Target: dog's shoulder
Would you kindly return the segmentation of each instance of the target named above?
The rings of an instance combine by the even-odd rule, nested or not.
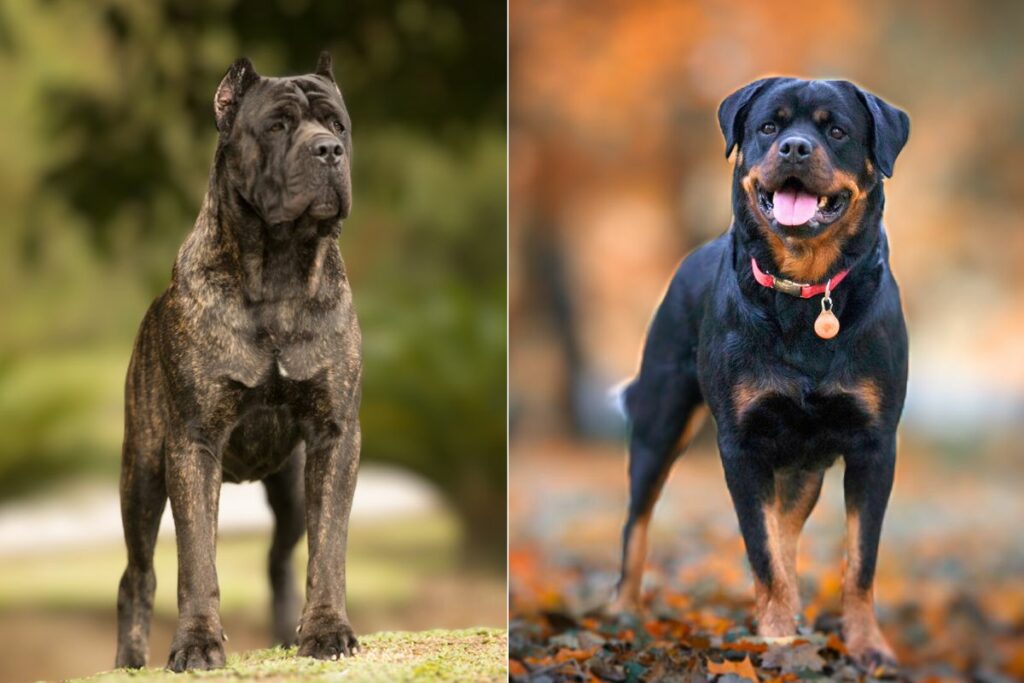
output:
[[[728,264],[731,247],[730,235],[728,232],[699,246],[684,257],[675,271],[659,311],[664,310],[666,315],[696,324],[702,315],[708,294],[712,291],[721,269]]]

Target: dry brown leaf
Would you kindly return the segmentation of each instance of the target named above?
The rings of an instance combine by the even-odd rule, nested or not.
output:
[[[725,661],[721,663],[717,663],[713,661],[708,661],[708,673],[715,675],[733,674],[752,681],[758,683],[759,679],[756,671],[748,656],[739,662]]]
[[[556,662],[561,663],[567,662],[568,660],[584,661],[590,658],[594,654],[595,650],[590,648],[589,650],[562,648],[556,653],[554,658]]]
[[[520,677],[528,675],[528,671],[524,665],[518,659],[510,659],[509,664],[509,672],[510,676]]]

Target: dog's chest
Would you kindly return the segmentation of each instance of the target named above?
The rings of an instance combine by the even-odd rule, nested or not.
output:
[[[281,378],[297,381],[306,381],[339,359],[345,347],[343,336],[346,316],[339,310],[323,310],[311,305],[298,306],[283,302],[261,304],[253,308],[253,334],[248,340],[249,344],[258,348],[263,359],[262,376],[267,379],[277,374]]]
[[[731,419],[735,421],[738,438],[745,448],[760,455],[777,466],[799,466],[827,465],[837,456],[868,447],[878,434],[881,398],[876,385],[867,380],[845,383],[830,381],[812,385],[794,381],[757,382],[752,380],[738,382],[733,390]]]

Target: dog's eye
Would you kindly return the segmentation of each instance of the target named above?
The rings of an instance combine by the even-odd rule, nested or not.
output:
[[[771,122],[766,122],[761,125],[759,129],[761,133],[768,135],[772,135],[777,131],[777,127],[775,123]]]
[[[332,128],[336,133],[341,134],[345,132],[345,127],[339,119],[336,118],[331,120],[330,124]]]
[[[829,131],[829,134],[833,139],[840,140],[846,137],[847,134],[845,130],[837,126],[832,126]]]
[[[276,133],[281,132],[285,130],[285,125],[282,121],[277,121],[268,128],[269,132]]]

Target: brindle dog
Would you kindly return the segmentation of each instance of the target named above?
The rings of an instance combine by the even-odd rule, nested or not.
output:
[[[898,289],[888,263],[889,246],[882,223],[883,185],[910,133],[907,114],[849,82],[769,78],[752,83],[726,98],[718,113],[728,155],[738,146],[733,179],[733,224],[725,234],[692,252],[680,265],[649,329],[638,376],[626,389],[624,399],[630,422],[630,504],[624,532],[622,574],[615,610],[638,608],[649,517],[674,461],[709,410],[715,419],[722,462],[755,580],[757,633],[772,637],[794,636],[800,609],[796,572],[798,535],[818,498],[825,470],[842,456],[847,514],[847,562],[843,593],[843,632],[851,655],[866,665],[894,659],[877,623],[873,603],[873,580],[883,517],[893,481],[897,433],[907,382],[908,342]]]
[[[209,187],[195,226],[179,251],[169,287],[152,303],[139,329],[126,381],[126,417],[120,492],[128,564],[119,585],[117,666],[145,666],[155,579],[152,559],[161,514],[169,497],[177,535],[179,620],[167,666],[173,671],[216,668],[225,663],[215,556],[219,494],[222,481],[262,480],[276,521],[269,557],[274,638],[284,645],[298,640],[299,654],[329,660],[359,651],[346,611],[345,548],[360,449],[358,414],[361,388],[360,334],[337,238],[351,205],[350,163],[352,148],[349,116],[325,51],[313,74],[286,78],[262,78],[245,57],[236,61],[215,91],[214,110],[219,136]],[[291,563],[292,549],[308,529],[309,557],[305,607],[301,614]]]

